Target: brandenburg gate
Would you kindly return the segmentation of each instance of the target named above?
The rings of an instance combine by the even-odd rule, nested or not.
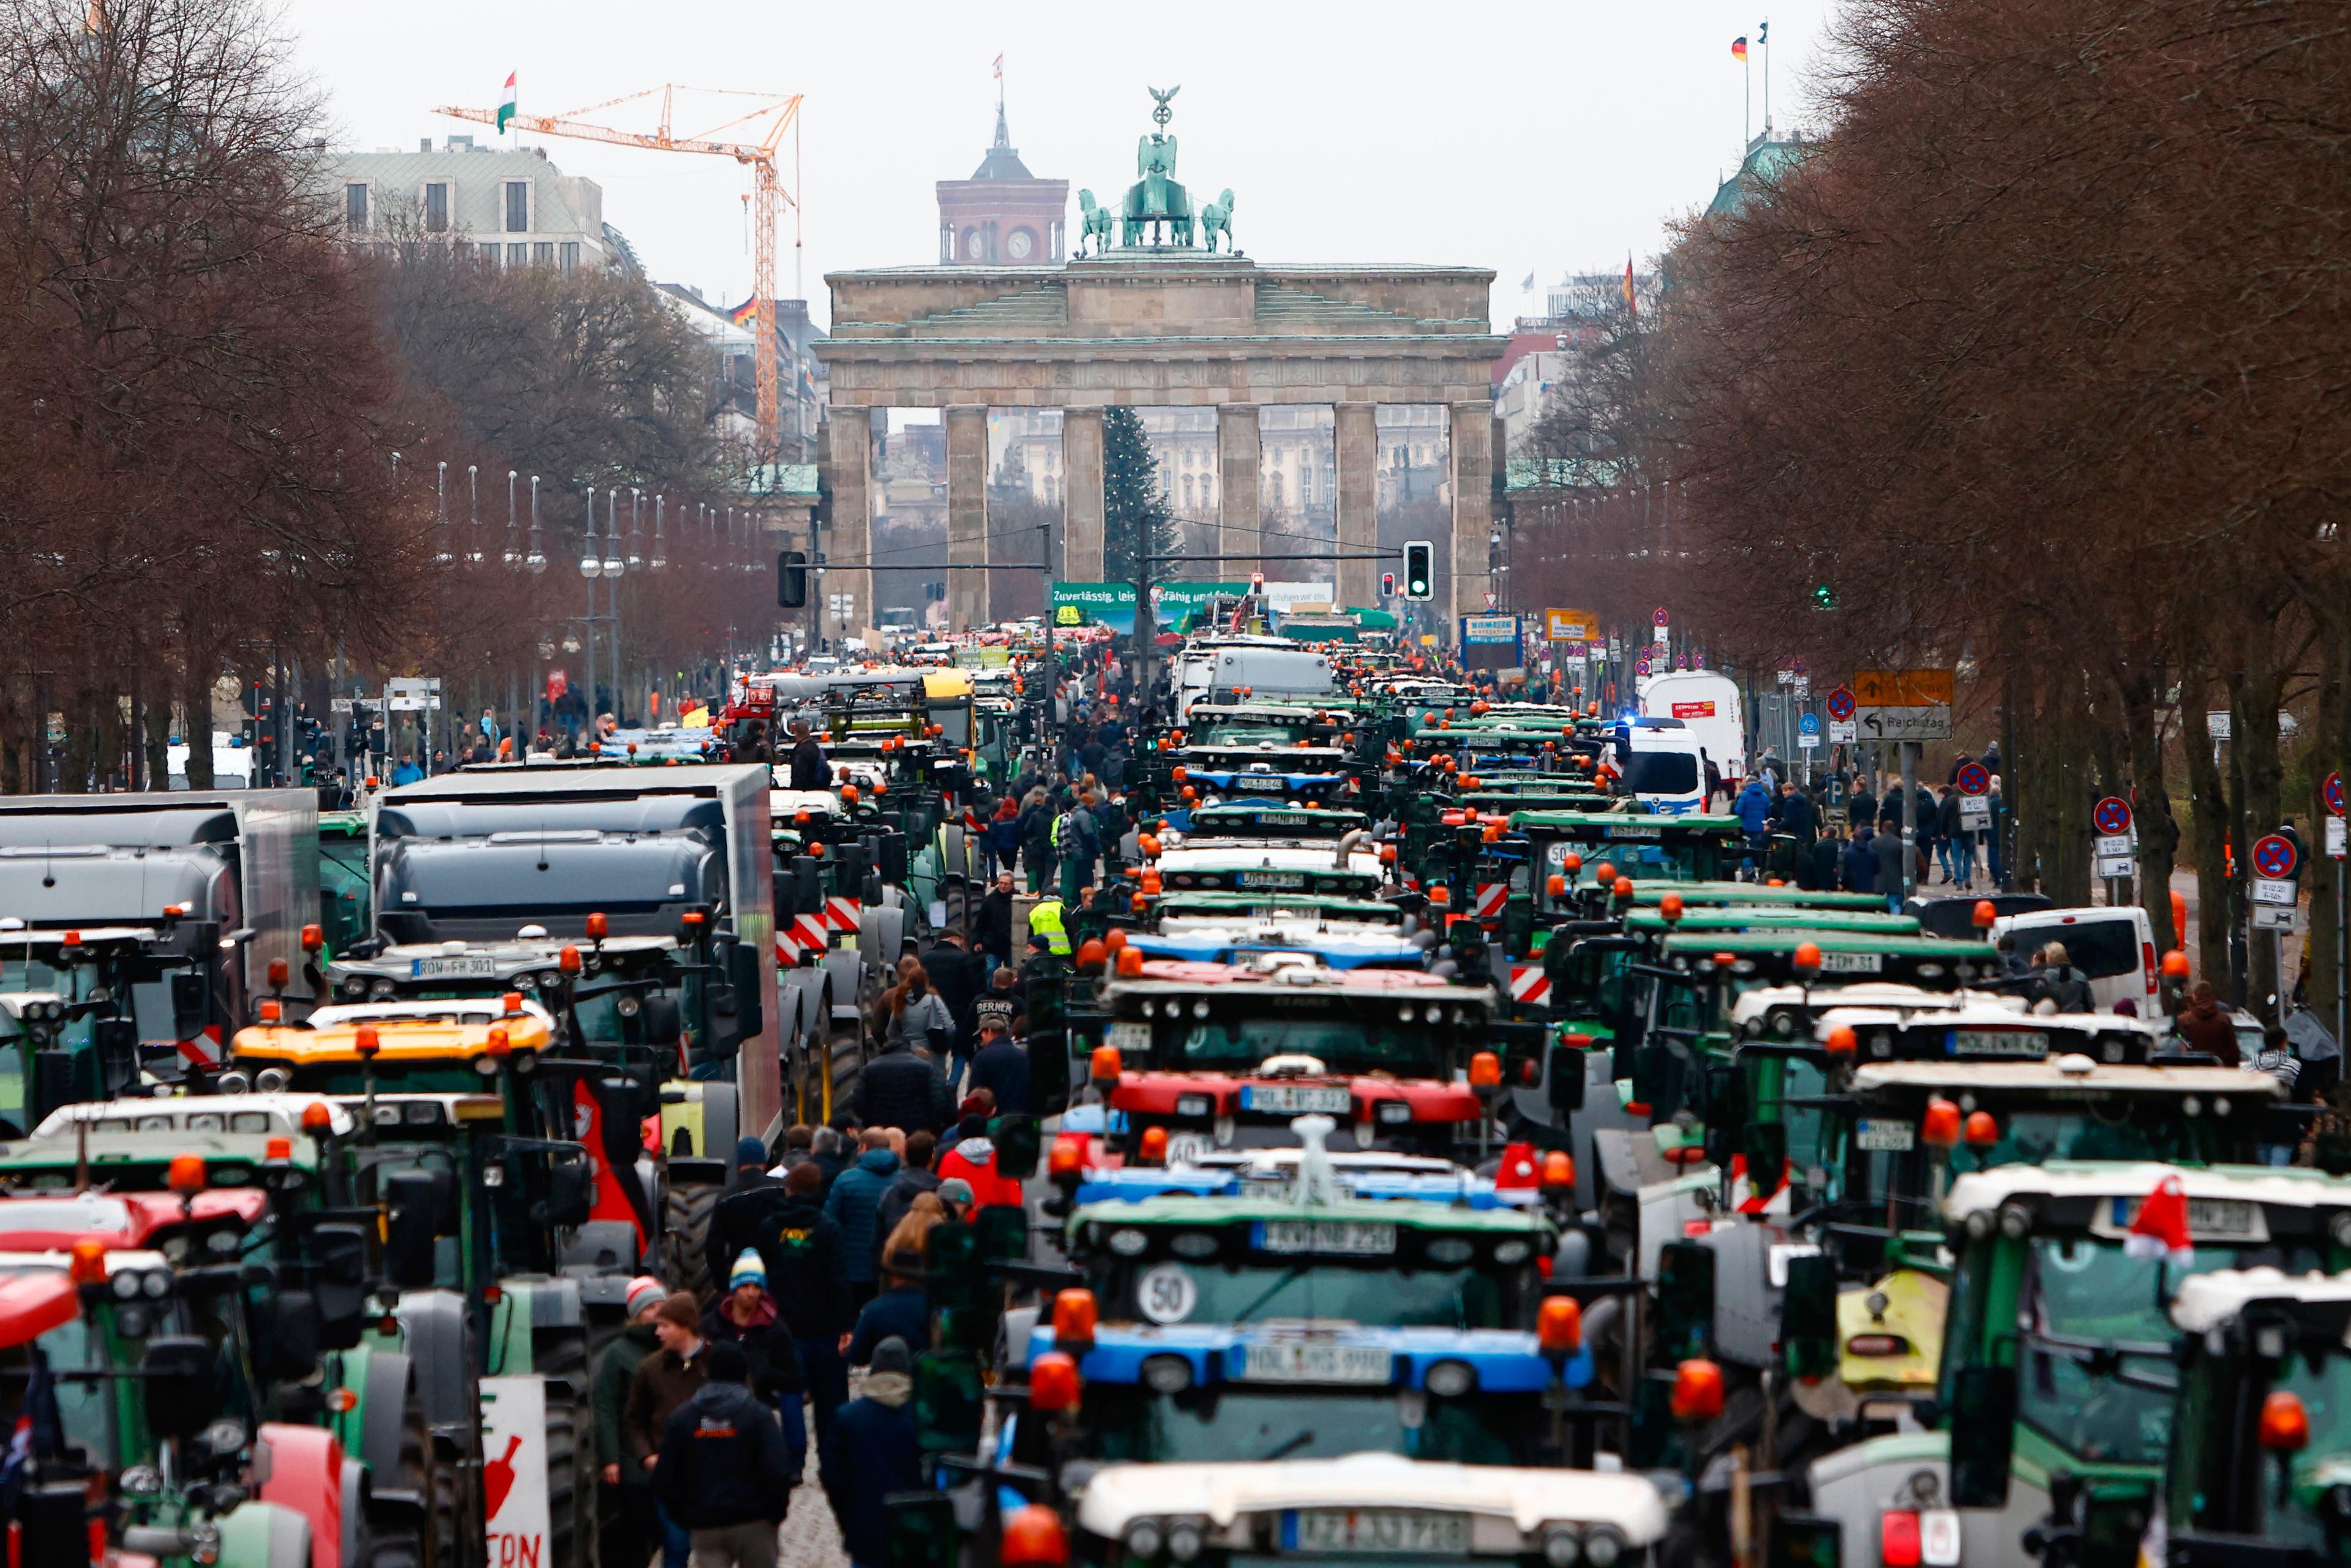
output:
[[[831,273],[831,335],[814,350],[830,368],[831,415],[823,455],[832,497],[830,560],[862,563],[871,554],[872,456],[870,408],[944,409],[950,608],[958,629],[989,621],[989,572],[953,570],[1030,553],[1022,544],[994,555],[987,519],[989,408],[1061,409],[1065,578],[1100,580],[1103,549],[1103,409],[1113,406],[1214,406],[1217,411],[1217,521],[1223,556],[1256,557],[1260,531],[1259,410],[1268,404],[1328,404],[1333,409],[1339,602],[1375,604],[1377,411],[1381,405],[1442,405],[1447,412],[1452,506],[1451,613],[1473,613],[1486,605],[1493,449],[1490,368],[1505,345],[1488,321],[1491,270],[1429,266],[1264,266],[1231,248],[1232,192],[1198,208],[1174,178],[1176,139],[1165,133],[1171,89],[1154,114],[1162,129],[1140,141],[1137,181],[1117,214],[1081,192],[1085,248],[1061,267],[926,266]],[[855,567],[830,567],[826,589],[854,595],[862,625],[873,623],[870,574]]]

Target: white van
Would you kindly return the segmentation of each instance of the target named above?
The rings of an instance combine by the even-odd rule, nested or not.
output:
[[[1997,919],[1991,931],[1995,941],[2012,933],[2017,955],[2029,960],[2033,952],[2053,940],[2064,946],[2071,965],[2088,975],[2098,1011],[2109,1013],[2119,999],[2132,998],[2142,1019],[2155,1018],[2159,1010],[2159,961],[2147,913],[2137,905],[2044,908]]]
[[[1675,670],[1653,676],[1641,695],[1640,708],[1644,716],[1677,720],[1695,736],[1707,758],[1719,770],[1728,789],[1734,795],[1746,773],[1744,719],[1738,684],[1718,671]]]
[[[1618,762],[1623,771],[1620,789],[1646,805],[1653,813],[1677,815],[1703,812],[1706,803],[1704,774],[1698,735],[1682,721],[1669,717],[1637,716],[1621,722],[1617,730]]]

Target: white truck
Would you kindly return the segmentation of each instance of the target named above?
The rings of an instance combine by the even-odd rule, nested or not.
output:
[[[1727,787],[1734,791],[1746,774],[1744,716],[1738,684],[1717,671],[1675,670],[1652,677],[1640,699],[1640,712],[1646,716],[1677,719],[1695,737],[1706,758],[1719,769]]]

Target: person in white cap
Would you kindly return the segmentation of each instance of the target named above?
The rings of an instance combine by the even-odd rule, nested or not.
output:
[[[622,1435],[622,1413],[632,1375],[645,1356],[659,1347],[652,1325],[654,1312],[670,1292],[661,1280],[646,1274],[631,1281],[624,1300],[628,1326],[603,1351],[597,1361],[592,1382],[597,1456],[601,1465],[598,1499],[601,1538],[611,1548],[611,1563],[642,1563],[660,1545],[660,1532],[650,1476],[630,1453]]]

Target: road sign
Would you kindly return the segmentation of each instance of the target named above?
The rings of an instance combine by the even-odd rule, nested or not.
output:
[[[2108,836],[2126,835],[2131,831],[2132,811],[2127,801],[2118,797],[2109,796],[2100,800],[2094,809],[2094,821],[2099,832]]]
[[[1954,686],[1952,671],[1946,669],[1857,671],[1852,684],[1860,737],[1872,741],[1946,739],[1951,736],[1951,712]]]
[[[2127,833],[2101,836],[2096,839],[2095,852],[2099,856],[2128,855],[2136,852],[2137,842],[2135,834]]]
[[[2119,856],[2099,856],[2096,860],[2096,875],[2102,879],[2133,878],[2137,874],[2135,858],[2127,854]]]
[[[2232,719],[2231,710],[2209,710],[2206,715],[2209,738],[2217,741],[2227,741],[2231,739]]]
[[[2251,885],[2251,898],[2256,904],[2292,905],[2296,900],[2297,885],[2290,880],[2264,876],[2252,879]]]
[[[1585,642],[1597,638],[1600,633],[1597,616],[1593,612],[1573,609],[1554,608],[1545,610],[1546,641]]]
[[[2277,906],[2257,906],[2253,908],[2252,925],[2254,929],[2273,929],[2289,931],[2295,927],[2296,910],[2291,905]]]
[[[1801,698],[1809,696],[1811,689],[1811,683],[1808,675],[1799,673],[1794,680],[1792,687],[1795,695]]]
[[[1652,664],[1650,655],[1643,653],[1635,660],[1635,672],[1637,675],[1646,676],[1651,674]]]
[[[1659,607],[1653,612],[1653,624],[1657,627],[1664,627],[1669,624],[1667,608]]]
[[[1958,770],[1955,781],[1957,787],[1963,797],[1987,795],[1990,788],[1990,775],[1987,768],[1980,763],[1970,762]]]
[[[394,678],[386,682],[386,706],[389,711],[397,712],[439,711],[441,707],[441,681],[436,678]]]
[[[1848,687],[1841,685],[1830,690],[1825,699],[1825,707],[1830,718],[1840,722],[1853,720],[1856,707],[1856,700],[1854,692]]]
[[[2289,879],[2295,869],[2297,857],[2294,843],[2281,835],[2270,834],[2257,841],[2252,849],[2252,863],[2262,878]]]
[[[1799,734],[1817,737],[1821,732],[1821,721],[1819,716],[1809,711],[1799,716],[1798,725]]]
[[[2346,858],[2346,822],[2345,817],[2328,817],[2325,821],[2325,853],[2331,858],[2341,860]]]
[[[1962,795],[1960,811],[1962,830],[1970,831],[1988,831],[1991,825],[1988,797],[1980,795]]]
[[[2338,770],[2328,775],[2322,787],[2323,797],[2328,811],[2337,819],[2346,816],[2346,799],[2343,777]]]
[[[1817,731],[1800,732],[1797,737],[1797,744],[1800,750],[1810,750],[1818,748],[1821,743],[1821,738]]]
[[[1808,674],[1808,662],[1802,655],[1796,655],[1792,663],[1792,667],[1796,674],[1801,676]]]
[[[1834,744],[1852,744],[1857,740],[1857,723],[1852,720],[1832,720],[1829,727],[1829,739]]]

